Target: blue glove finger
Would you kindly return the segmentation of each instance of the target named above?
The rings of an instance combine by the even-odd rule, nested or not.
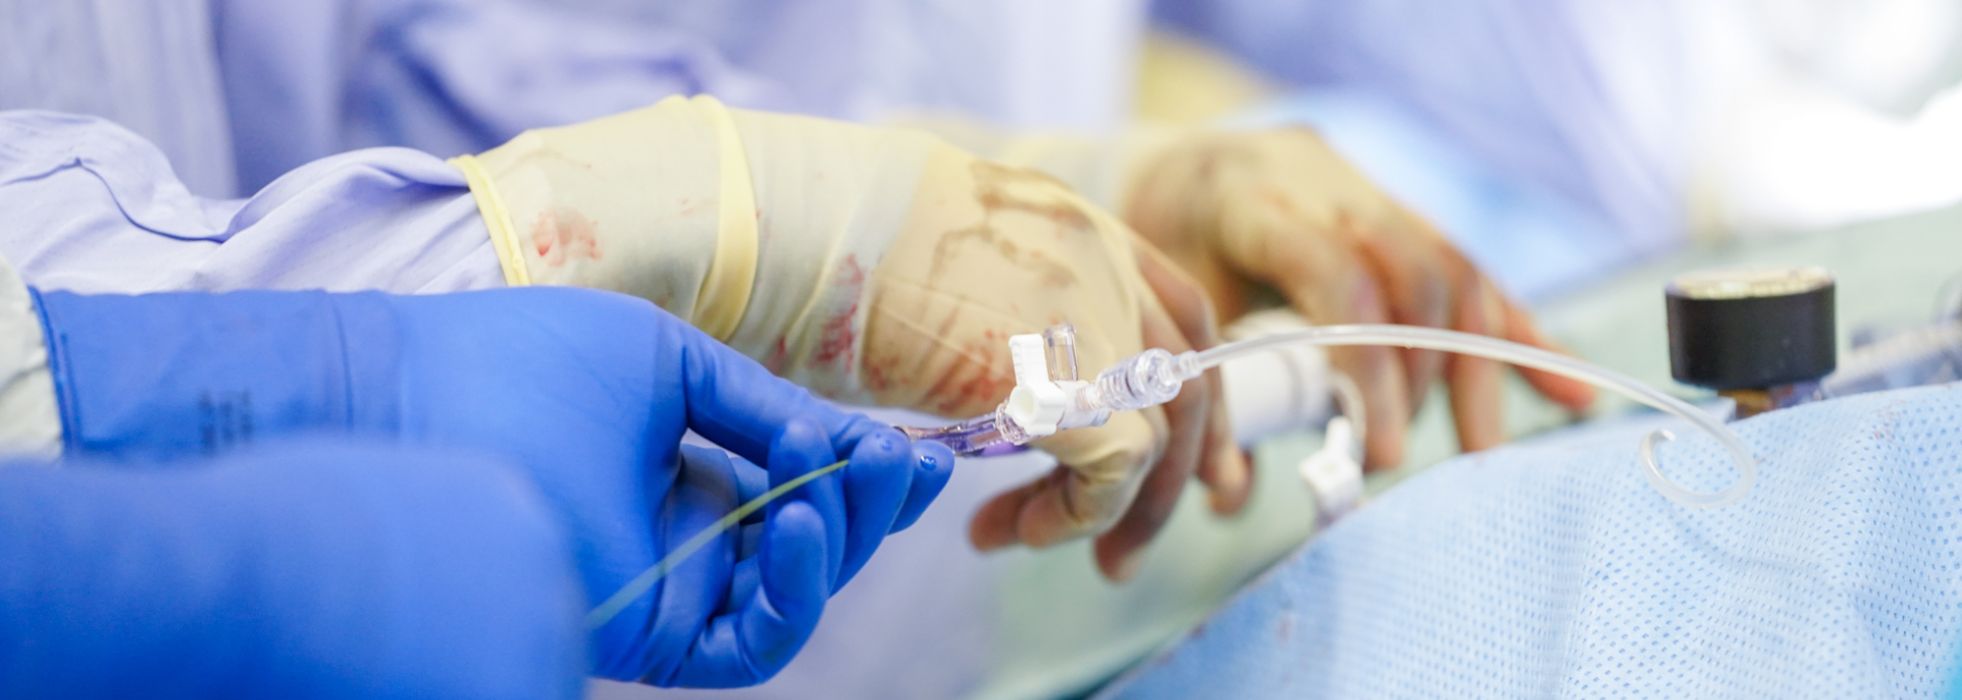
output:
[[[843,564],[832,591],[840,590],[869,559],[889,532],[908,494],[913,476],[915,460],[909,442],[894,429],[885,428],[861,437],[851,453],[850,464],[842,470],[847,523]]]
[[[768,445],[790,419],[799,418],[815,422],[823,436],[841,434],[849,422],[848,414],[812,396],[807,390],[773,375],[759,364],[676,319],[678,339],[682,349],[688,427],[717,444],[756,464],[771,464]]]
[[[760,559],[760,583],[737,611],[713,618],[698,639],[687,663],[662,685],[711,688],[744,686],[759,683],[780,672],[814,632],[829,591],[826,575],[828,562],[826,522],[808,502],[793,500],[778,508],[769,518]]]
[[[736,457],[731,460],[739,488],[739,502],[746,503],[760,496],[770,489],[770,477],[767,470],[741,457]],[[745,523],[762,522],[761,514],[745,519]]]
[[[739,489],[739,503],[747,503],[761,496],[771,488],[770,477],[768,470],[736,455],[731,460]],[[766,513],[760,510],[744,518],[741,523],[746,527],[760,525],[764,520]],[[745,550],[745,556],[754,548]]]
[[[722,614],[733,612],[748,601],[755,591],[760,579],[757,570],[757,561],[764,535],[767,509],[759,509],[744,519],[738,529],[738,545],[735,553],[736,561],[730,596],[725,602]],[[741,458],[732,456],[730,460],[739,486],[739,502],[745,504],[761,496],[770,489],[768,471]]]
[[[639,597],[625,611],[594,632],[596,651],[595,675],[618,680],[670,678],[685,661],[704,624],[723,608],[732,581],[736,533],[725,532],[696,554],[677,561],[651,594]],[[738,506],[736,480],[729,455],[718,449],[686,444],[679,446],[675,479],[652,517],[653,551],[647,552],[647,564],[676,549]],[[608,596],[635,571],[608,583],[608,588],[595,595]],[[624,522],[622,528],[648,527]]]
[[[901,532],[914,524],[943,489],[950,479],[956,459],[951,449],[941,443],[929,441],[913,442],[912,449],[918,467],[911,481],[908,495],[891,529],[893,533]]]
[[[914,451],[920,468],[912,475],[906,499],[888,533],[895,533],[910,527],[944,488],[951,477],[955,459],[951,450],[941,443],[922,442],[914,444]],[[841,452],[853,452],[862,438],[880,431],[892,429],[889,425],[860,414],[853,414],[848,419],[843,429],[834,435],[834,447]]]
[[[717,614],[722,615],[734,614],[749,602],[761,585],[760,557],[761,547],[765,538],[758,536],[756,553],[739,559],[734,566],[728,597]],[[766,533],[765,528],[759,528],[760,535]]]
[[[858,413],[848,415],[841,426],[831,434],[835,450],[842,454],[849,454],[856,449],[860,440],[879,431],[893,428],[888,424]]]
[[[779,485],[836,462],[838,458],[824,432],[812,421],[798,417],[787,423],[770,448],[769,469],[772,485]],[[770,504],[768,509],[772,518],[786,505],[796,502],[806,502],[825,522],[827,567],[826,572],[827,593],[831,592],[828,586],[842,569],[847,531],[846,509],[838,473],[832,473],[801,486]]]

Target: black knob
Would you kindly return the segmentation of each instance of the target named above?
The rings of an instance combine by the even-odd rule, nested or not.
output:
[[[1836,364],[1836,337],[1833,276],[1821,267],[1779,269],[1700,271],[1679,276],[1667,286],[1666,298],[1672,374],[1679,382],[1720,390],[1767,388],[1818,379],[1832,373]]]

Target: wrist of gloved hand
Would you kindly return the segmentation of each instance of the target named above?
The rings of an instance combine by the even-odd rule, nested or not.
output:
[[[373,388],[400,386],[399,337],[387,295],[304,292],[243,292],[228,294],[85,295],[50,290],[36,293],[61,419],[66,454],[131,458],[215,453],[266,436],[312,428],[392,434],[399,418],[395,393]],[[349,338],[359,338],[360,352],[351,352]]]

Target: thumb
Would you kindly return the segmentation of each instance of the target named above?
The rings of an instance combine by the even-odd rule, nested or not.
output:
[[[1062,432],[1035,444],[1055,456],[1062,465],[1049,474],[990,500],[980,508],[970,525],[970,538],[976,548],[986,551],[1016,544],[1038,547],[1101,532],[1114,522],[1135,498],[1147,467],[1161,452],[1166,431],[1162,411],[1155,409],[1114,414],[1104,426]]]

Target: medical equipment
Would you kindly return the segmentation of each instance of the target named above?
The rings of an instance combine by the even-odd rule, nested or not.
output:
[[[1957,316],[1960,287],[1952,283],[1942,289],[1937,319],[1931,324],[1883,333],[1871,328],[1854,332],[1854,348],[1842,362],[1835,356],[1834,279],[1822,268],[1703,271],[1680,276],[1667,288],[1672,374],[1678,381],[1714,389],[1736,402],[1739,418],[1813,401],[1962,380],[1962,316]]]
[[[1718,420],[1692,406],[1622,374],[1558,354],[1481,335],[1412,326],[1359,324],[1281,330],[1239,339],[1205,350],[1174,354],[1154,347],[1121,361],[1087,381],[1080,379],[1076,358],[1074,329],[1061,323],[1040,333],[1011,336],[1008,343],[1017,386],[995,411],[945,426],[899,428],[910,439],[939,441],[963,456],[978,455],[1007,446],[1019,446],[1061,430],[1102,425],[1114,411],[1147,409],[1175,399],[1183,383],[1233,360],[1308,346],[1385,345],[1468,354],[1575,378],[1624,394],[1635,401],[1683,418],[1715,437],[1727,449],[1737,475],[1730,486],[1714,493],[1683,489],[1660,472],[1653,445],[1675,439],[1669,430],[1657,429],[1640,446],[1647,480],[1654,488],[1673,501],[1692,508],[1709,508],[1732,504],[1749,492],[1756,480],[1755,461],[1747,447]],[[805,474],[741,505],[625,584],[587,616],[588,629],[599,628],[649,589],[678,563],[776,497],[845,466],[841,461]],[[1350,486],[1338,452],[1326,448],[1303,465],[1304,476],[1321,500],[1332,497],[1346,509],[1359,497],[1360,485]],[[1360,431],[1340,417],[1331,425],[1331,446],[1360,444]]]
[[[1834,373],[1818,383],[1815,399],[1838,398],[1860,393],[1962,381],[1962,274],[1948,280],[1939,290],[1936,314],[1931,323],[1905,329],[1859,328],[1853,331],[1853,348],[1848,357]]]
[[[1817,385],[1816,399],[1836,398],[1862,393],[1958,381],[1962,379],[1962,318],[1905,330],[1857,347],[1840,368]]]
[[[1675,439],[1669,430],[1656,430],[1642,443],[1641,452],[1648,482],[1665,496],[1687,507],[1704,508],[1733,504],[1749,492],[1755,479],[1755,461],[1746,447],[1716,419],[1690,405],[1617,372],[1543,350],[1479,335],[1413,326],[1359,324],[1318,327],[1231,342],[1206,350],[1175,354],[1154,347],[1121,361],[1087,381],[1079,378],[1074,349],[1074,332],[1066,325],[1052,327],[1043,333],[1013,336],[1009,342],[1017,386],[994,412],[938,428],[902,428],[910,438],[940,441],[961,454],[976,454],[1000,444],[1023,444],[1064,429],[1099,426],[1115,411],[1144,409],[1175,399],[1182,384],[1232,358],[1299,344],[1330,346],[1353,345],[1386,345],[1469,354],[1574,378],[1616,391],[1640,403],[1680,417],[1712,435],[1729,451],[1737,476],[1730,486],[1716,492],[1699,492],[1680,487],[1661,472],[1654,453],[1655,443]]]
[[[1816,396],[1817,381],[1834,371],[1836,363],[1835,285],[1830,273],[1819,267],[1701,270],[1676,277],[1665,289],[1672,376],[1679,382],[1713,389],[1734,401],[1739,418],[1801,403]]]

